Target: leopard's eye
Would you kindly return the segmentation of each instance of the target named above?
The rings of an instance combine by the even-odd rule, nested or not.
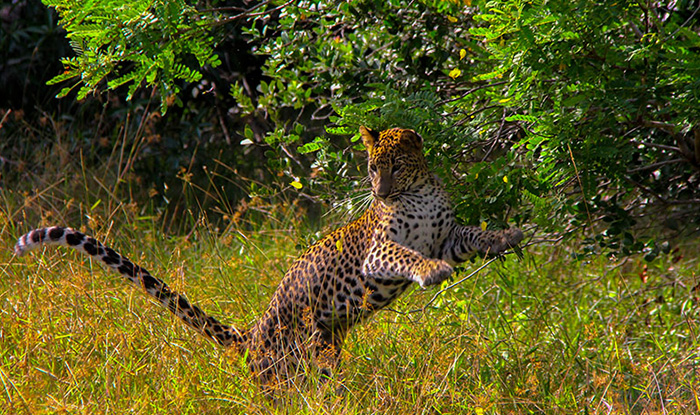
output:
[[[403,167],[399,164],[394,164],[392,167],[391,173],[392,175],[398,173],[402,168]]]
[[[370,164],[369,167],[370,172],[375,173],[377,172],[377,168],[376,164]]]

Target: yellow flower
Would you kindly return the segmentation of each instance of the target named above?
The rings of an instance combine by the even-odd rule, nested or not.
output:
[[[302,188],[303,187],[302,183],[297,180],[293,180],[295,181],[291,182],[291,186],[297,189],[298,190]]]
[[[448,75],[453,79],[455,79],[461,75],[461,70],[457,68],[455,68],[451,70]]]

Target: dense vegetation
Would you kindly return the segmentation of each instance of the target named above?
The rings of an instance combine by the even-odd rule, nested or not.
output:
[[[51,100],[22,104],[25,111],[46,105],[58,112],[34,114],[29,123],[70,116],[69,153],[83,152],[93,166],[123,142],[134,158],[126,172],[144,181],[138,201],[169,188],[178,190],[191,179],[202,197],[210,187],[222,189],[235,200],[262,192],[262,197],[286,193],[285,197],[343,202],[336,195],[354,195],[361,162],[353,142],[360,123],[380,128],[399,125],[416,129],[428,139],[430,160],[455,193],[460,216],[471,223],[484,221],[499,226],[509,216],[519,223],[537,223],[539,234],[587,236],[585,252],[625,254],[644,251],[654,257],[663,247],[642,230],[649,225],[661,225],[683,234],[698,230],[700,150],[699,101],[700,69],[697,5],[691,1],[661,3],[576,1],[572,2],[474,1],[374,2],[200,3],[133,0],[126,2],[47,1],[60,15],[74,54],[63,59],[64,71],[49,81],[57,95],[82,99],[86,104],[67,113]],[[38,166],[18,174],[5,162],[6,177],[15,182],[37,171],[43,160],[31,158],[37,145],[47,147],[46,139],[26,140],[27,125],[5,121],[5,158]],[[38,47],[55,31],[52,20],[40,29],[48,34],[37,40],[37,26],[16,29],[3,41],[23,52],[17,43],[30,36]],[[220,165],[233,166],[242,177],[268,182],[276,176],[285,178],[270,194],[253,183],[231,184]],[[191,204],[192,200],[165,198],[154,204],[173,213]],[[38,89],[34,78],[23,89]],[[648,218],[665,217],[662,224]]]
[[[268,411],[237,361],[146,310],[141,299],[132,307],[121,286],[92,284],[90,268],[54,266],[60,255],[54,253],[37,267],[9,257],[16,236],[39,224],[66,223],[117,241],[117,245],[190,292],[215,314],[232,314],[244,326],[261,312],[287,263],[332,225],[343,222],[366,204],[364,156],[357,134],[358,126],[415,128],[425,138],[429,162],[451,191],[461,221],[496,227],[522,225],[531,237],[525,260],[491,267],[489,272],[441,295],[425,313],[399,314],[423,306],[433,294],[412,295],[351,338],[345,362],[349,400],[301,394],[295,404],[310,411],[347,412],[506,412],[644,412],[698,412],[697,267],[695,243],[700,225],[700,11],[698,1],[390,0],[310,1],[60,0],[19,0],[0,6],[0,232],[4,254],[0,255],[0,397],[0,411],[92,411],[102,407],[191,412],[246,407],[250,413]],[[145,388],[156,403],[132,397]],[[186,385],[193,372],[199,383]]]

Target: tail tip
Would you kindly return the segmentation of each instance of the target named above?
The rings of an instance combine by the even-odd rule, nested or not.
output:
[[[23,244],[21,240],[19,241],[18,241],[14,248],[14,252],[16,256],[20,257],[24,255],[26,253],[27,249],[26,250],[26,245]]]

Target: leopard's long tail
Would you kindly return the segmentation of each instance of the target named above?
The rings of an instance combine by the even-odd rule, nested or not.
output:
[[[73,229],[61,227],[48,227],[34,230],[20,237],[15,247],[15,253],[20,256],[29,251],[44,245],[61,245],[73,248],[103,263],[136,285],[144,288],[146,292],[185,323],[206,337],[227,348],[232,346],[241,350],[245,341],[245,334],[230,326],[221,323],[201,310],[198,306],[192,304],[182,295],[172,290],[161,280],[153,276],[146,270],[135,264],[125,257],[91,237]]]

